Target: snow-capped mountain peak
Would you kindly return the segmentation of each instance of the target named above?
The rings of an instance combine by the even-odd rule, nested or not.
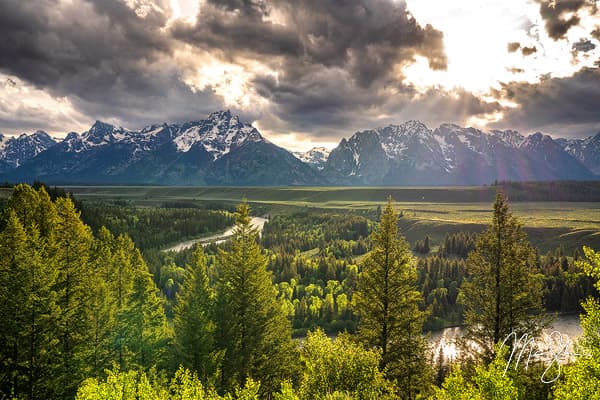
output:
[[[43,151],[53,146],[57,143],[52,137],[45,132],[39,130],[29,135],[24,133],[17,137],[7,137],[0,134],[0,159],[15,168],[22,164],[24,162],[34,157]]]
[[[198,143],[202,145],[206,151],[212,155],[215,160],[225,155],[249,141],[257,142],[265,140],[256,129],[249,124],[241,122],[238,116],[232,115],[230,111],[218,111],[209,115],[208,119],[185,124],[180,127],[179,132],[173,141],[176,147],[179,152],[188,152],[192,147]]]
[[[121,127],[116,127],[110,124],[99,121],[96,121],[92,126],[89,131],[83,133],[81,137],[84,143],[89,147],[108,144],[125,139],[129,132]]]
[[[543,146],[559,146],[549,135],[545,135],[541,132],[537,132],[530,135],[524,139],[519,148],[523,150],[532,150],[540,148]]]
[[[581,139],[566,139],[560,138],[555,141],[569,154],[578,160],[597,175],[600,175],[600,132],[593,136]]]
[[[254,127],[227,111],[212,113],[207,119],[182,123],[160,124],[150,125],[140,130],[128,130],[98,121],[82,134],[71,133],[59,144],[22,165],[10,165],[0,158],[0,175],[8,180],[25,180],[43,179],[47,182],[59,182],[127,183],[196,184],[317,184],[321,182],[318,171],[303,163],[286,150],[264,139]],[[40,134],[28,137],[44,137]]]
[[[514,130],[485,130],[444,123],[434,130],[415,120],[354,133],[351,137],[342,139],[337,147],[330,151],[319,146],[306,152],[292,154],[264,139],[254,127],[229,111],[216,111],[204,119],[182,123],[166,123],[149,125],[140,130],[129,130],[97,120],[87,131],[80,134],[71,132],[57,146],[55,140],[43,131],[13,137],[0,135],[0,174],[10,179],[39,179],[47,177],[64,181],[83,182],[150,182],[192,184],[256,183],[265,184],[293,184],[428,185],[474,185],[487,184],[497,180],[533,180],[598,179],[600,175],[600,134],[583,139],[556,139],[541,133],[525,136]]]
[[[200,146],[216,160],[248,142],[266,141],[255,128],[249,124],[241,122],[238,116],[232,115],[230,111],[220,111],[212,113],[207,119],[177,124],[169,124],[165,123],[149,125],[138,131],[132,131],[106,123],[97,120],[89,130],[81,134],[71,133],[64,140],[67,151],[79,153],[93,148],[115,143],[132,147],[132,157],[137,158],[145,152],[153,150],[167,143],[172,142],[178,152],[185,153],[191,150],[194,146]]]
[[[508,145],[514,148],[519,148],[522,144],[525,139],[525,137],[517,131],[513,130],[492,130],[490,133],[499,138],[503,142]]]
[[[3,134],[1,132],[0,134],[0,153],[5,148],[7,140]]]
[[[536,133],[526,137],[515,130],[499,130],[485,131],[470,127],[465,128],[455,124],[442,124],[433,131],[419,121],[408,121],[401,124],[388,126],[362,132],[362,134],[372,133],[377,135],[377,142],[369,146],[359,145],[363,142],[357,133],[348,140],[343,139],[332,152],[324,168],[324,173],[332,179],[351,184],[483,184],[499,180],[589,179],[595,174],[600,175],[600,133],[596,137],[597,147],[590,145],[594,140],[588,139],[578,141],[556,140],[547,135]],[[371,166],[367,168],[364,160],[374,160],[378,157],[383,158],[378,165],[379,173]],[[383,149],[383,157],[378,149]]]

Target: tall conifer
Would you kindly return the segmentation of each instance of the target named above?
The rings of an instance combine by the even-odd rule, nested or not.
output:
[[[165,368],[167,361],[167,353],[171,338],[171,333],[168,326],[163,306],[163,301],[155,284],[149,272],[138,251],[136,250],[136,263],[140,266],[136,268],[131,291],[128,295],[125,307],[119,316],[125,333],[123,338],[124,352],[127,369],[139,368],[147,370],[154,366]]]
[[[426,342],[421,332],[426,314],[418,308],[422,300],[420,293],[417,289],[417,276],[411,253],[404,237],[399,234],[397,214],[393,207],[391,196],[382,213],[379,227],[371,235],[373,250],[365,257],[359,279],[359,286],[354,298],[356,311],[359,316],[358,334],[363,343],[369,347],[378,347],[382,353],[381,367],[390,380],[395,380],[401,397],[413,399],[419,390],[425,387],[429,376],[425,360]]]
[[[248,204],[244,202],[237,207],[236,226],[230,251],[219,251],[217,259],[219,270],[218,294],[217,339],[218,346],[225,351],[222,367],[222,387],[229,388],[243,384],[249,378],[261,381],[261,390],[268,392],[276,390],[282,380],[293,375],[291,368],[294,363],[295,347],[291,340],[291,326],[277,298],[277,293],[272,281],[271,274],[266,270],[267,260],[257,242],[258,230],[251,225],[250,210]]]
[[[175,330],[178,361],[185,367],[197,373],[204,384],[215,374],[215,324],[213,317],[215,296],[214,292],[210,286],[206,268],[206,260],[202,247],[199,245],[194,252],[194,262],[188,267],[184,282],[177,296],[177,304],[175,308],[174,326]]]
[[[498,192],[494,205],[492,223],[479,237],[475,250],[470,253],[467,262],[467,272],[468,278],[462,285],[461,291],[465,309],[464,320],[466,332],[465,338],[475,341],[479,346],[479,350],[487,361],[492,361],[494,354],[494,345],[503,340],[513,331],[520,337],[524,332],[535,337],[548,323],[542,303],[543,295],[543,278],[537,271],[535,251],[531,246],[519,222],[510,212],[507,200],[503,193]]]

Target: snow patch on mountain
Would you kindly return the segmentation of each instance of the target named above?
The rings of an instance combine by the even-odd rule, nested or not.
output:
[[[324,147],[315,147],[305,152],[293,152],[292,154],[297,158],[305,163],[315,167],[320,170],[323,169],[328,157],[330,153],[330,150]]]
[[[37,131],[29,135],[24,133],[17,137],[7,137],[0,134],[0,160],[5,162],[15,168],[19,166],[24,162],[36,156],[43,151],[53,146],[58,142],[44,131]]]

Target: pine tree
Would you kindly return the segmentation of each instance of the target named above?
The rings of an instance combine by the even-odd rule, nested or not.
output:
[[[163,301],[146,265],[141,257],[140,253],[136,250],[135,255],[138,266],[135,270],[131,292],[127,296],[126,304],[119,316],[121,325],[124,330],[123,339],[125,365],[127,369],[140,368],[147,371],[154,366],[165,368],[167,360],[167,349],[171,339],[171,333],[168,327],[163,305]]]
[[[6,213],[14,212],[26,231],[31,227],[39,224],[38,216],[39,216],[38,210],[40,202],[39,193],[34,189],[28,185],[20,184],[14,187],[11,197],[7,200]]]
[[[6,229],[0,234],[0,309],[0,354],[2,365],[0,376],[0,394],[31,399],[53,397],[49,373],[55,363],[57,342],[54,338],[58,314],[52,290],[56,275],[51,265],[43,260],[44,254],[44,242],[38,233],[36,225],[29,225],[29,232],[25,231],[14,210],[9,209]]]
[[[177,297],[177,304],[174,310],[175,314],[174,323],[176,338],[177,358],[183,366],[197,373],[205,384],[215,373],[215,324],[213,318],[215,295],[209,284],[206,267],[206,261],[202,246],[198,246],[194,252],[194,263],[188,267],[186,277]]]
[[[494,354],[494,344],[504,340],[513,330],[519,338],[524,333],[535,335],[548,324],[542,304],[543,292],[543,284],[541,276],[537,274],[535,253],[518,221],[509,210],[507,199],[502,192],[498,192],[495,203],[492,224],[480,235],[475,248],[469,255],[467,263],[468,280],[463,283],[461,290],[465,308],[464,320],[466,332],[465,337],[474,341],[480,346],[482,354],[487,361],[492,361]]]
[[[416,271],[407,242],[398,232],[398,216],[393,207],[391,196],[382,214],[379,228],[371,234],[373,249],[365,258],[359,280],[359,287],[354,296],[355,310],[359,317],[358,334],[363,343],[370,347],[374,346],[382,350],[381,366],[389,380],[396,380],[401,396],[414,399],[419,389],[424,387],[428,378],[425,352],[426,344],[421,332],[426,314],[418,308],[422,300],[416,285],[417,281]]]
[[[114,298],[115,305],[114,312],[117,317],[115,321],[115,328],[113,329],[112,346],[114,353],[113,358],[121,368],[125,368],[125,358],[123,344],[125,340],[127,326],[127,322],[123,318],[119,318],[124,312],[127,305],[127,298],[132,289],[133,281],[137,269],[145,268],[145,266],[135,265],[137,259],[133,257],[136,253],[135,247],[131,239],[125,235],[121,235],[115,240],[114,240],[101,232],[99,233],[104,235],[106,243],[113,242],[112,259],[105,269],[106,275],[105,279]]]
[[[258,230],[250,225],[249,206],[244,202],[237,207],[236,226],[230,251],[219,250],[217,259],[220,270],[217,292],[217,345],[225,352],[222,364],[222,389],[241,385],[249,378],[261,381],[261,389],[269,393],[278,389],[279,383],[286,378],[294,375],[293,369],[295,348],[291,340],[291,327],[276,297],[277,293],[270,274],[266,269],[267,260],[257,242]]]
[[[428,254],[430,251],[430,240],[429,236],[426,236],[424,240],[423,247],[423,252],[424,254]]]
[[[56,322],[60,315],[60,311],[55,299],[55,294],[52,289],[57,277],[57,272],[52,265],[45,260],[45,242],[35,229],[30,235],[27,266],[28,270],[28,280],[27,284],[28,296],[27,302],[24,304],[27,315],[27,324],[22,331],[26,339],[27,355],[26,368],[28,372],[28,381],[27,390],[29,399],[46,398],[50,395],[52,376],[48,374],[52,364],[55,363],[58,352],[57,348],[58,342],[55,336],[57,326]]]
[[[110,285],[110,276],[114,263],[113,245],[115,238],[105,227],[98,232],[98,237],[94,242],[92,253],[91,297],[90,307],[88,311],[91,328],[91,340],[87,363],[90,368],[91,376],[98,377],[103,375],[105,370],[109,369],[113,363],[118,361],[113,351],[113,334],[117,327],[116,322],[116,299]]]
[[[58,215],[58,223],[53,236],[53,245],[55,252],[53,256],[53,262],[57,271],[57,277],[54,288],[60,312],[56,334],[60,341],[59,349],[61,353],[58,368],[54,373],[57,392],[61,398],[73,397],[76,389],[82,379],[86,377],[89,373],[85,360],[92,339],[90,335],[91,329],[88,313],[91,297],[91,289],[92,283],[90,279],[92,272],[90,257],[93,240],[91,229],[82,222],[72,200],[65,198],[58,198],[55,203]]]
[[[0,392],[7,397],[17,396],[24,393],[24,389],[26,378],[21,371],[21,366],[25,359],[25,341],[22,336],[24,328],[27,322],[27,316],[23,306],[28,301],[27,269],[28,255],[27,243],[28,239],[24,228],[13,210],[9,211],[6,227],[0,235],[0,304],[2,304],[0,311],[0,363]]]

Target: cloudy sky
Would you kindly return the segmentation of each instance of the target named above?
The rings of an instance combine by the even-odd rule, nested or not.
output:
[[[42,129],[60,137],[71,131],[84,131],[97,119],[135,129],[154,123],[202,119],[215,110],[230,109],[258,127],[264,135],[276,143],[292,149],[306,149],[316,145],[332,146],[355,131],[418,118],[432,128],[445,121],[484,128],[514,128],[526,133],[540,131],[557,136],[584,137],[600,132],[600,13],[594,0],[143,0],[0,0],[0,133],[15,134]]]

